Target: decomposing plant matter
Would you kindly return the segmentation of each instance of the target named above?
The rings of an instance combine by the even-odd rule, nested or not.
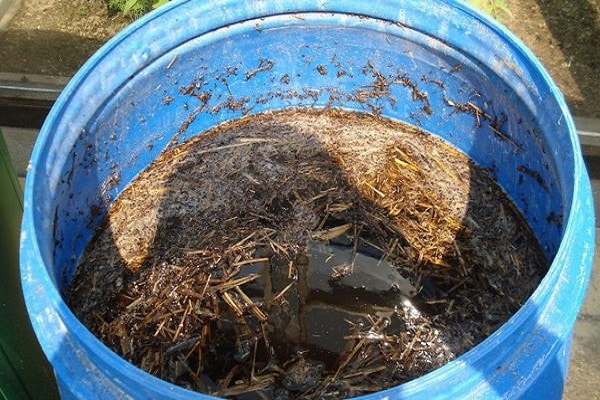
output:
[[[214,128],[164,153],[121,194],[80,260],[77,274],[65,295],[75,313],[101,340],[127,360],[158,377],[198,391],[228,398],[251,392],[258,398],[342,398],[375,391],[413,379],[450,361],[485,338],[517,310],[536,287],[547,266],[543,252],[521,215],[489,175],[449,144],[410,125],[371,115],[335,109],[298,108],[243,117]]]

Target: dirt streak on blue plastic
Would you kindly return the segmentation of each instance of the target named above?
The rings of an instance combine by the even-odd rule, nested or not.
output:
[[[71,279],[78,257],[115,196],[173,140],[183,141],[218,123],[250,113],[295,106],[335,106],[359,110],[379,109],[383,115],[417,124],[454,144],[491,172],[519,206],[554,263],[538,288],[515,316],[483,342],[454,361],[418,379],[363,398],[560,398],[564,384],[572,328],[587,286],[594,252],[594,218],[591,192],[574,127],[562,95],[534,56],[509,31],[460,2],[423,0],[353,2],[304,0],[290,1],[189,1],[174,1],[131,25],[98,51],[70,81],[46,120],[34,149],[25,191],[25,206],[21,242],[21,268],[26,302],[35,331],[57,374],[64,399],[116,398],[159,399],[207,398],[158,379],[129,364],[106,348],[76,319],[61,298],[60,291]],[[350,95],[375,81],[369,67],[388,77],[406,76],[428,95],[428,104],[415,96],[409,85],[391,84],[389,97],[372,99],[369,107]],[[195,80],[213,95],[204,103],[179,91]],[[224,107],[229,97],[243,107]],[[491,124],[504,119],[500,133]]]

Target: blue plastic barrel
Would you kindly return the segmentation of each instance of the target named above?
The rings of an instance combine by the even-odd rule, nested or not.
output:
[[[572,329],[588,283],[594,249],[594,217],[591,193],[572,118],[557,87],[534,56],[507,30],[460,2],[423,0],[324,1],[320,0],[186,0],[172,2],[126,28],[92,57],[68,84],[45,122],[34,149],[26,184],[21,250],[22,279],[28,312],[42,347],[55,370],[63,399],[198,399],[207,397],[158,379],[129,364],[98,341],[74,316],[60,295],[73,276],[77,260],[114,199],[132,179],[165,149],[224,121],[259,112],[297,106],[331,106],[362,111],[378,111],[384,116],[416,124],[454,144],[491,172],[523,212],[553,264],[537,289],[517,313],[491,336],[454,361],[422,377],[364,398],[525,398],[560,399],[566,377]],[[386,94],[359,99],[360,90],[371,87],[383,76]]]

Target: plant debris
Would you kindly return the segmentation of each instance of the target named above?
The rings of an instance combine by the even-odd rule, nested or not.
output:
[[[167,151],[135,179],[118,198],[80,260],[76,275],[65,295],[74,312],[97,337],[125,359],[152,374],[183,387],[221,397],[334,399],[374,392],[418,377],[456,358],[485,338],[517,311],[540,282],[549,262],[521,214],[490,176],[466,156],[442,140],[411,125],[373,115],[330,108],[297,108],[254,115],[225,123]]]

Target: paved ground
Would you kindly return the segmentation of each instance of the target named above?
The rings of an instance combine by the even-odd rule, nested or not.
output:
[[[564,396],[564,400],[596,399],[600,400],[600,254],[596,253],[594,265],[594,269],[586,298],[577,320],[574,332],[571,363]],[[2,130],[18,174],[23,178],[28,162],[29,154],[37,133],[35,130],[2,127]],[[586,161],[590,175],[593,188],[596,210],[600,209],[600,157],[586,157]],[[597,221],[596,240],[596,249],[600,241],[600,225]]]
[[[600,399],[600,255],[598,250],[600,242],[600,225],[597,219],[596,224],[596,249],[594,268],[585,301],[577,319],[574,332],[571,361],[564,398],[566,400],[593,399]],[[588,157],[586,161],[592,184],[596,210],[600,210],[600,157]]]

